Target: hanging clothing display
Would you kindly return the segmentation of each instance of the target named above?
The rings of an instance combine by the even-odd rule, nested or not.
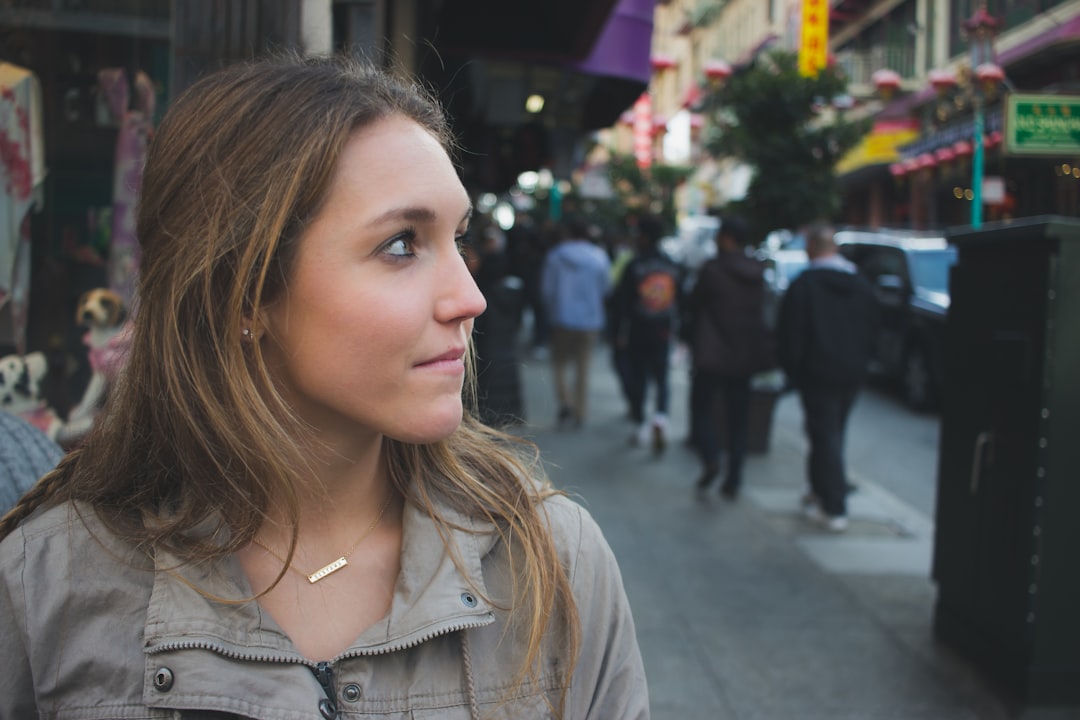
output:
[[[13,345],[20,354],[25,353],[30,275],[30,238],[29,215],[32,208],[41,204],[41,191],[45,173],[41,83],[33,72],[10,63],[0,62],[0,344]]]
[[[151,133],[155,102],[153,83],[143,71],[136,72],[134,83],[134,101],[129,108],[130,96],[127,74],[121,67],[99,70],[98,77],[100,86],[112,115],[119,123],[114,170],[112,228],[107,271],[110,288],[119,294],[131,308],[138,273],[139,249],[135,227],[135,212],[149,137]]]

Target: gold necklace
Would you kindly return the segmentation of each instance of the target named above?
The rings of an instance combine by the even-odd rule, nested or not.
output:
[[[287,565],[288,569],[306,577],[309,583],[313,584],[348,565],[347,559],[360,544],[374,531],[394,497],[394,493],[390,492],[386,501],[375,518],[364,532],[342,556],[312,573],[308,574],[301,571],[266,545],[256,539],[252,538],[252,542],[265,550],[281,562]]]

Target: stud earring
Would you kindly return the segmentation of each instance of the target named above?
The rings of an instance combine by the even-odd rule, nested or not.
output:
[[[244,339],[251,339],[252,333],[251,334],[251,330],[252,329],[244,327],[242,331],[242,336],[243,334]]]

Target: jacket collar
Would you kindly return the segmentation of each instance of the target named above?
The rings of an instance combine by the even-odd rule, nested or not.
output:
[[[451,524],[462,528],[448,531],[448,539],[457,548],[460,570],[454,563],[433,520],[421,509],[408,502],[404,504],[401,567],[388,615],[363,632],[341,656],[384,653],[417,645],[435,636],[494,622],[493,607],[487,602],[481,564],[499,539],[494,526],[469,518],[442,504],[438,509]],[[243,658],[305,662],[288,637],[257,602],[249,600],[254,594],[235,557],[231,556],[209,563],[182,565],[175,557],[161,551],[155,559],[156,570],[144,634],[146,651],[152,653],[186,647],[201,647]]]

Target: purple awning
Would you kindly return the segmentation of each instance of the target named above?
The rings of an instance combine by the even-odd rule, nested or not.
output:
[[[581,62],[572,65],[573,69],[594,75],[616,77],[648,83],[651,76],[650,56],[655,0],[619,0],[600,33],[588,57]]]
[[[1058,25],[1043,33],[1035,36],[1006,50],[997,53],[997,63],[1004,67],[1019,60],[1023,59],[1053,44],[1068,40],[1075,40],[1080,38],[1080,14],[1075,17]]]

